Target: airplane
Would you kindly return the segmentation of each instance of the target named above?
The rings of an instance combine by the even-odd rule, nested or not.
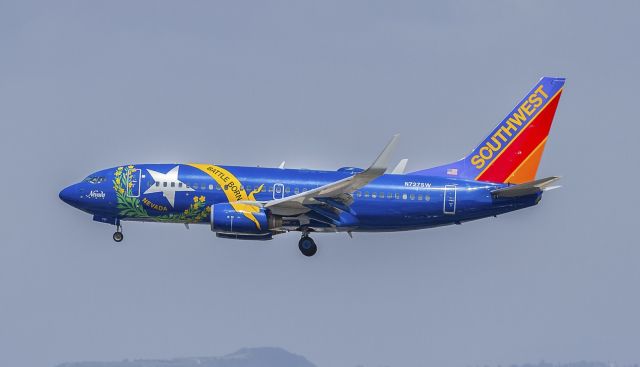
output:
[[[270,240],[276,235],[294,231],[300,232],[299,249],[304,256],[314,256],[318,248],[310,234],[329,232],[344,232],[350,236],[355,232],[384,232],[414,230],[454,224],[495,216],[536,205],[541,199],[543,192],[558,187],[553,185],[560,177],[535,178],[565,81],[565,78],[543,77],[515,107],[469,155],[455,162],[405,174],[407,160],[403,159],[394,169],[388,171],[392,151],[399,140],[396,134],[368,168],[344,167],[334,171],[285,168],[284,161],[278,168],[226,166],[211,164],[129,164],[97,171],[81,181],[63,189],[59,196],[64,202],[93,216],[93,220],[116,226],[113,241],[123,241],[122,221],[181,223],[188,228],[190,224],[208,224],[217,237],[240,240]]]

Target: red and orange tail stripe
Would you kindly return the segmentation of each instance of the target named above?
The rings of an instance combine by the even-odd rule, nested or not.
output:
[[[561,87],[549,100],[526,124],[496,155],[474,179],[482,181],[512,183],[516,184],[528,182],[534,180],[544,149],[562,91]]]
[[[443,165],[418,171],[411,173],[417,175],[453,177],[499,183],[524,183],[534,180],[542,155],[563,88],[565,82],[565,78],[543,77],[511,111],[469,155],[458,161]]]

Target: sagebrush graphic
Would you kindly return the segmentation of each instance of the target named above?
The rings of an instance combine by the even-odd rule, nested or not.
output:
[[[203,195],[193,197],[192,202],[187,209],[178,214],[168,214],[157,216],[150,216],[144,206],[134,189],[140,183],[135,180],[138,176],[139,169],[132,165],[118,167],[114,174],[113,186],[117,199],[117,206],[120,216],[129,218],[146,219],[161,222],[174,222],[195,223],[208,220],[208,217],[211,210],[210,205],[207,205],[205,196]]]

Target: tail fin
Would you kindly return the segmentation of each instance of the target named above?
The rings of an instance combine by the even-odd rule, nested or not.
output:
[[[543,77],[492,132],[468,156],[457,162],[412,173],[418,175],[450,176],[483,181],[520,184],[534,180],[565,81],[564,78]]]

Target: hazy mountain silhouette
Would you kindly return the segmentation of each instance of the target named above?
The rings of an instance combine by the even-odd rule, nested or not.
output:
[[[575,362],[556,364],[554,363],[544,362],[515,365],[511,365],[510,367],[638,367],[637,364],[630,365],[626,364],[626,365],[610,362],[588,361],[581,361],[579,362]]]
[[[80,362],[64,363],[57,366],[59,367],[317,367],[302,356],[296,355],[280,348],[266,348],[243,348],[234,353],[219,357],[178,358],[165,360],[127,360],[116,362]]]
[[[163,360],[127,360],[116,362],[76,362],[60,364],[56,367],[317,367],[303,356],[293,354],[281,348],[263,347],[265,348],[244,348],[230,354],[220,357],[206,357],[178,358]],[[558,364],[546,362],[507,365],[511,367],[640,367],[638,364],[624,365],[608,362],[586,361],[563,363]]]

